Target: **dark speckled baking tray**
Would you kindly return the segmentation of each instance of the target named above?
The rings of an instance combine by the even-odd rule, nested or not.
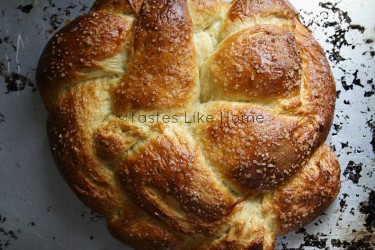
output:
[[[35,70],[37,61],[45,44],[55,31],[80,13],[88,10],[93,1],[63,0],[0,0],[0,249],[125,249],[122,245],[110,236],[105,227],[104,220],[81,204],[60,176],[51,157],[45,130],[46,112],[35,84]],[[373,80],[375,75],[375,14],[375,0],[345,0],[339,1],[293,0],[292,2],[300,13],[304,23],[308,25],[324,48],[330,61],[337,84],[337,106],[334,120],[328,142],[338,155],[342,170],[341,182],[342,188],[338,198],[326,212],[307,226],[278,239],[277,249],[375,249],[375,182],[373,178],[375,163],[375,89]]]

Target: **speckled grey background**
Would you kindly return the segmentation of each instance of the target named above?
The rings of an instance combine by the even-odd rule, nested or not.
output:
[[[126,248],[110,236],[101,217],[93,213],[78,200],[60,176],[51,157],[46,135],[45,122],[47,115],[35,84],[35,70],[37,61],[45,44],[55,31],[80,13],[88,10],[93,1],[21,0],[0,0],[0,249],[109,249],[113,250]],[[293,0],[292,2],[300,13],[303,21],[314,33],[317,39],[326,51],[337,83],[337,104],[334,121],[328,141],[339,157],[342,171],[341,181],[342,189],[338,198],[326,212],[307,226],[278,239],[277,249],[375,249],[375,183],[373,175],[375,170],[375,88],[373,80],[375,73],[374,47],[375,33],[375,0],[345,0],[339,1]]]

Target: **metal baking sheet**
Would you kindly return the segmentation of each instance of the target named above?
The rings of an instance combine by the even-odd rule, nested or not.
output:
[[[60,176],[50,154],[45,125],[47,114],[40,97],[34,80],[37,61],[48,39],[61,27],[80,13],[88,10],[93,1],[61,0],[0,0],[0,249],[129,249],[111,237],[107,231],[104,220],[81,203]],[[337,85],[337,105],[334,120],[328,141],[338,155],[342,170],[341,177],[342,188],[338,198],[325,213],[307,226],[278,239],[277,249],[375,249],[374,229],[375,223],[375,182],[373,177],[375,161],[375,89],[373,79],[375,75],[374,45],[375,33],[375,0],[344,0],[340,1],[292,0],[303,21],[314,33],[317,39],[324,48],[330,61]]]

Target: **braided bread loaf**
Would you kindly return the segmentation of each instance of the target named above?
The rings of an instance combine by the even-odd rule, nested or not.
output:
[[[286,233],[308,223],[321,213],[335,198],[339,190],[339,165],[333,151],[324,143],[332,121],[335,101],[335,87],[328,63],[322,50],[307,29],[299,22],[296,11],[285,0],[239,0],[229,3],[217,0],[97,0],[88,14],[76,18],[53,37],[44,50],[37,69],[37,80],[40,91],[49,113],[48,130],[53,155],[62,174],[81,200],[88,206],[105,217],[110,231],[116,238],[138,249],[271,249],[275,247],[275,236]]]

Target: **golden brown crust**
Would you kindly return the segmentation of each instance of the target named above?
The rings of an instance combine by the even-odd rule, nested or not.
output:
[[[202,93],[203,101],[210,100],[245,101],[261,100],[265,102],[279,98],[287,97],[293,94],[299,94],[299,87],[301,76],[301,60],[294,36],[288,29],[279,27],[275,25],[266,25],[240,31],[223,42],[214,55],[207,60],[203,66],[202,81],[209,81],[203,87]]]
[[[96,154],[103,160],[107,161],[111,161],[117,158],[122,153],[128,150],[132,147],[139,141],[143,140],[147,138],[147,131],[143,128],[135,125],[129,122],[118,119],[114,119],[104,124],[97,129],[94,136],[94,144],[96,150]]]
[[[310,31],[304,27],[301,23],[297,22],[296,25],[295,35],[301,51],[302,63],[304,80],[301,91],[301,96],[302,106],[298,113],[307,117],[313,117],[313,119],[308,126],[313,127],[317,135],[316,139],[322,143],[326,139],[332,122],[334,109],[335,105],[336,95],[334,80],[327,60],[322,49],[313,37]]]
[[[47,125],[53,155],[57,164],[60,168],[62,174],[72,187],[85,202],[87,204],[94,209],[106,213],[111,213],[113,209],[120,208],[122,199],[113,181],[112,173],[103,166],[92,151],[90,146],[91,142],[90,135],[86,129],[92,127],[87,127],[87,123],[95,122],[95,119],[100,119],[104,112],[101,106],[104,98],[97,89],[99,85],[103,89],[103,83],[92,82],[85,84],[81,84],[76,90],[65,95],[57,98],[53,107],[50,107],[50,114]],[[95,99],[86,98],[87,95]]]
[[[79,17],[74,20],[57,33],[46,46],[40,59],[36,76],[39,88],[45,101],[50,100],[54,93],[61,91],[65,86],[69,86],[73,82],[82,81],[80,73],[85,70],[102,69],[99,63],[105,59],[113,56],[125,47],[128,42],[129,32],[131,26],[127,20],[118,16],[111,14],[97,12],[93,12]],[[105,73],[111,75],[109,71]],[[47,102],[52,104],[52,100]]]
[[[310,160],[289,182],[284,184],[278,188],[272,193],[271,198],[272,208],[267,208],[277,215],[279,222],[278,234],[284,234],[301,227],[317,217],[331,204],[338,194],[340,187],[340,170],[337,158],[333,152],[328,146],[324,144],[316,151]]]
[[[143,0],[96,0],[92,7],[90,11],[93,12],[105,12],[123,14],[130,14],[139,13],[140,8],[143,2]]]
[[[127,203],[125,209],[119,212],[117,216],[108,221],[108,228],[112,235],[121,241],[129,244],[136,249],[176,249],[183,241],[183,236],[177,234],[171,230],[160,225],[160,221],[144,213],[139,207],[134,205],[135,204]]]
[[[135,148],[131,154],[123,159],[120,165],[116,167],[116,174],[120,180],[121,184],[132,197],[146,210],[152,214],[156,214],[159,218],[177,231],[185,233],[201,232],[210,234],[216,225],[231,212],[234,202],[229,193],[216,181],[214,177],[205,167],[199,156],[199,153],[189,141],[180,134],[178,137],[176,131],[169,135],[158,136]]]
[[[295,11],[291,5],[287,1],[281,0],[243,0],[239,1],[234,1],[234,2],[228,14],[229,20],[234,21],[238,19],[242,21],[246,20],[250,18],[255,18],[267,16],[277,17],[292,18],[296,17],[297,15]]]
[[[277,116],[272,112],[259,108],[255,108],[250,105],[243,104],[239,105],[229,103],[221,104],[214,103],[207,108],[206,113],[212,114],[221,118],[208,125],[204,124],[198,126],[197,138],[202,147],[206,157],[222,176],[223,180],[233,183],[233,185],[240,185],[240,190],[244,190],[245,194],[250,191],[261,192],[273,189],[285,181],[299,169],[301,165],[310,157],[311,150],[314,145],[310,145],[306,148],[306,143],[293,135],[299,121],[286,116]]]
[[[127,70],[127,74],[123,78],[121,83],[117,88],[114,95],[116,112],[128,110],[153,109],[163,110],[170,108],[181,108],[192,102],[196,80],[196,69],[194,63],[194,46],[192,42],[192,25],[186,1],[175,1],[175,2],[151,0],[146,0],[141,9],[140,15],[134,27],[135,33],[134,54]]]
[[[97,0],[89,13],[77,18],[55,35],[43,51],[37,70],[37,82],[49,114],[47,126],[53,155],[62,175],[83,202],[106,218],[109,230],[115,237],[137,249],[274,249],[276,235],[286,233],[313,220],[335,199],[339,189],[339,167],[335,154],[324,143],[332,121],[335,99],[335,85],[323,51],[306,28],[300,23],[293,8],[285,0],[237,0],[230,4],[215,0],[162,0],[129,1],[123,0]],[[128,115],[156,115],[174,116],[175,122],[154,121],[150,123],[132,120]],[[187,123],[184,112],[214,116],[212,121]]]

